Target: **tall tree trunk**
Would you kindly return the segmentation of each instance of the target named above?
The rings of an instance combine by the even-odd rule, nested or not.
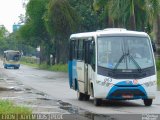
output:
[[[107,23],[108,28],[110,28],[114,27],[114,23],[112,19],[108,16],[108,25]]]
[[[136,30],[136,25],[135,14],[134,1],[135,0],[131,0],[131,7],[130,11],[131,9],[130,13],[131,11],[130,22],[130,29],[132,30]]]
[[[156,22],[155,26],[156,24],[155,29],[156,38],[154,39],[156,39],[157,47],[157,54],[159,58],[160,56],[160,15],[158,15],[156,21]]]
[[[153,24],[153,32],[154,34],[152,39],[156,42],[157,48],[156,57],[158,55],[159,58],[160,54],[160,15],[156,15],[158,16],[155,18],[154,17]]]
[[[41,64],[45,62],[45,53],[44,46],[42,44],[40,47],[40,62],[39,60],[40,64]]]
[[[156,37],[157,41],[160,46],[160,15],[158,15],[157,20],[157,30],[156,34],[157,32]]]

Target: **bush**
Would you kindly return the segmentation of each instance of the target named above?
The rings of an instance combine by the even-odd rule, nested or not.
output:
[[[160,60],[156,60],[156,64],[157,70],[158,72],[160,69]]]
[[[32,114],[32,113],[31,109],[25,107],[19,106],[14,105],[13,103],[7,100],[0,100],[0,113],[3,114]]]
[[[37,64],[37,60],[38,62],[37,58],[33,57],[22,56],[21,58],[21,62],[29,63],[33,64]]]
[[[68,65],[66,64],[57,64],[50,66],[46,64],[42,64],[38,67],[41,69],[50,70],[50,71],[63,72],[68,72]]]

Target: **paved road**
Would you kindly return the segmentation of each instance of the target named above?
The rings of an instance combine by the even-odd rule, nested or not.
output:
[[[46,71],[42,70],[40,70],[23,65],[21,67],[19,70],[9,69],[5,69],[2,67],[2,63],[0,61],[0,71],[7,75],[9,78],[18,80],[22,82],[26,85],[33,88],[48,94],[49,95],[51,95],[54,99],[69,103],[78,107],[78,108],[82,108],[93,113],[98,114],[149,114],[153,113],[156,114],[160,114],[160,93],[158,90],[157,92],[157,96],[155,100],[153,101],[153,105],[150,107],[145,107],[142,100],[137,100],[118,102],[113,101],[111,102],[104,102],[103,106],[98,107],[94,106],[92,97],[90,101],[78,101],[76,97],[76,92],[72,90],[69,88],[68,79],[68,74],[64,73]]]

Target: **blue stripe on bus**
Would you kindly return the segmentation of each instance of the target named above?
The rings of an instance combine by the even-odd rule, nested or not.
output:
[[[73,89],[78,90],[79,89],[78,84],[78,80],[77,82],[78,79],[77,72],[76,68],[77,64],[76,60],[72,60],[74,61],[69,61],[68,63],[69,77],[69,82],[70,88],[75,88]],[[73,86],[74,85],[76,86]]]
[[[132,96],[134,97],[130,99],[147,99],[147,94],[145,90],[142,85],[139,84],[134,86],[131,82],[132,86],[131,85],[127,87],[128,83],[127,85],[126,81],[122,81],[124,82],[120,82],[113,86],[109,92],[106,98],[109,99],[125,99],[121,96],[123,95],[116,96],[112,96],[112,92],[113,93],[116,91],[121,90],[125,90],[123,91],[128,90],[138,90],[142,92],[145,96]],[[124,85],[126,87],[119,87],[120,85]]]
[[[77,89],[78,91],[79,86],[78,88],[78,81],[77,68],[76,70],[77,65],[77,61],[75,60],[73,60],[72,63],[72,73],[73,79],[72,77],[72,82],[75,82],[75,87],[74,85],[76,91]]]
[[[69,79],[69,83],[71,89],[72,86],[72,61],[69,61],[68,64],[68,69]]]
[[[4,64],[4,67],[20,67],[20,64]]]

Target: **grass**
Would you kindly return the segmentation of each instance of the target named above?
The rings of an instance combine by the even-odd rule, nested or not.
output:
[[[160,70],[158,71],[157,72],[157,83],[159,89],[160,87]]]
[[[39,64],[41,65],[37,64],[37,59],[33,57],[24,57],[24,55],[21,59],[21,64],[27,65],[33,67],[39,68],[40,69],[52,71],[59,72],[68,72],[68,65],[66,64],[56,64],[51,66],[46,64]]]
[[[38,64],[34,63],[30,63],[22,61],[21,60],[21,64],[28,65],[29,66],[38,68],[40,66]]]
[[[44,64],[42,64],[38,67],[41,69],[52,71],[59,72],[68,72],[68,65],[66,64],[56,64],[51,66]]]
[[[28,108],[20,106],[17,106],[15,105],[11,102],[7,100],[0,100],[0,113],[3,114],[32,114],[32,111]]]
[[[34,63],[30,63],[22,61],[21,60],[21,64],[27,65],[33,67],[39,68],[39,69],[52,71],[57,72],[68,72],[68,65],[66,64],[56,64],[51,66],[44,64],[39,65],[39,64]]]
[[[50,66],[45,64],[41,64],[39,65],[35,63],[29,63],[22,61],[21,60],[21,64],[28,65],[29,66],[38,68],[42,70],[45,70],[57,72],[68,72],[68,65],[66,64],[57,64]]]
[[[157,73],[157,85],[159,89],[160,87],[160,60],[157,59],[156,61]]]

